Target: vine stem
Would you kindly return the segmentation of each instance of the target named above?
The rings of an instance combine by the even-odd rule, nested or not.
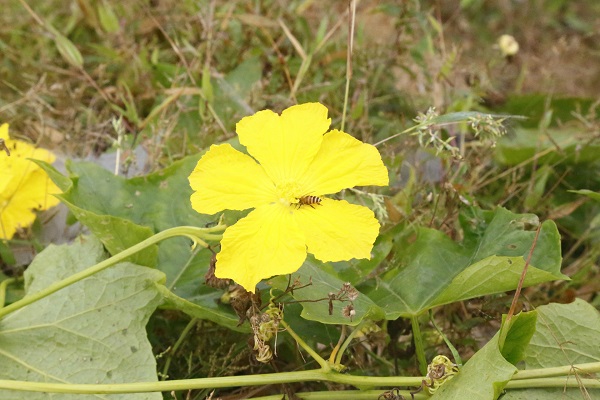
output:
[[[321,367],[322,372],[330,372],[331,368],[330,364],[317,353],[309,346],[305,343],[303,339],[298,336],[294,331],[283,319],[280,323],[281,323],[288,333],[292,336],[299,346],[300,346],[309,354],[314,358]]]
[[[0,309],[4,306],[6,298],[6,292],[8,285],[9,285],[17,281],[17,278],[8,278],[0,282]]]
[[[354,329],[346,339],[340,348],[338,353],[336,356],[335,361],[335,365],[341,365],[342,358],[345,351],[351,342],[360,331],[362,328],[364,324],[364,319],[358,326],[354,328]]]
[[[311,381],[325,381],[356,386],[376,386],[387,387],[410,386],[420,386],[423,377],[388,377],[356,376],[339,373],[335,371],[322,369],[241,376],[233,376],[209,378],[189,379],[170,381],[144,382],[113,384],[72,384],[0,380],[0,389],[36,392],[83,394],[104,394],[157,392],[212,388],[227,388],[241,386],[254,386]]]
[[[226,225],[219,225],[209,228],[200,228],[189,226],[176,227],[162,231],[139,243],[97,264],[64,279],[56,282],[42,290],[27,296],[7,306],[0,309],[0,319],[13,312],[50,295],[66,287],[95,274],[115,264],[140,251],[163,240],[173,237],[180,236],[184,236],[189,238],[194,242],[194,246],[198,244],[204,247],[208,247],[207,243],[201,239],[210,240],[219,240],[222,235],[212,233],[224,230]]]
[[[522,288],[525,280],[529,265],[539,237],[543,224],[544,223],[540,223],[537,228],[534,239],[520,277],[509,311],[506,318],[506,324],[509,324],[515,312]]]
[[[162,372],[162,376],[166,379],[168,375],[168,371],[170,367],[171,361],[173,357],[177,352],[187,336],[191,330],[195,327],[199,320],[196,318],[192,318],[182,332],[178,340],[171,349],[167,358]]]
[[[411,316],[411,322],[413,338],[415,346],[415,350],[417,357],[419,370],[421,374],[425,376],[427,373],[427,366],[428,364],[426,359],[423,341],[419,323],[417,316]]]
[[[526,379],[514,381],[509,381],[505,387],[505,389],[519,389],[542,388],[579,388],[583,387],[586,389],[600,389],[600,382],[596,379],[576,379],[572,377],[536,378],[538,379]]]
[[[190,379],[171,381],[145,382],[113,384],[71,384],[0,380],[0,389],[20,391],[58,393],[83,394],[106,394],[159,392],[196,389],[225,388],[240,386],[253,386],[312,381],[325,381],[362,387],[408,387],[421,385],[422,377],[389,377],[355,376],[321,368],[314,370],[242,376]],[[588,389],[600,388],[600,382],[595,379],[575,379],[571,376],[512,380],[507,383],[506,389],[512,389],[542,387],[550,387],[559,388],[584,386]],[[595,365],[595,370],[600,369],[600,362],[587,364],[561,367],[568,371],[573,368],[584,370],[585,365]],[[327,399],[333,399],[332,394],[328,392]],[[323,399],[324,397],[312,397]]]
[[[367,400],[382,399],[384,389],[378,390],[343,390],[312,392],[295,392],[303,400],[346,400],[350,399],[357,400]],[[282,400],[282,396],[279,394],[277,395],[270,395],[258,397],[253,397],[252,400]],[[425,400],[430,398],[430,394],[420,393],[414,394],[414,400]],[[406,399],[411,399],[411,394],[409,390],[401,390],[399,393]]]
[[[510,381],[540,378],[546,378],[556,376],[574,375],[575,373],[580,374],[591,374],[600,372],[600,362],[594,362],[590,363],[553,367],[517,371]]]

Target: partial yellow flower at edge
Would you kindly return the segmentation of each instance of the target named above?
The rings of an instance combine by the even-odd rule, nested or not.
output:
[[[355,258],[369,258],[373,244],[379,232],[379,224],[372,211],[367,208],[324,197],[349,187],[372,185],[382,186],[388,184],[388,173],[375,146],[361,142],[346,133],[336,130],[327,132],[330,124],[325,107],[317,102],[288,107],[280,116],[267,110],[242,119],[237,125],[240,142],[246,146],[250,156],[242,153],[227,145],[212,146],[199,161],[189,179],[195,193],[191,196],[192,208],[201,213],[213,214],[226,209],[241,210],[251,208],[256,209],[225,231],[217,259],[215,275],[220,278],[231,278],[252,293],[259,281],[273,276],[292,273],[300,268],[306,257],[307,251],[322,261],[340,261]],[[299,204],[299,200],[306,196],[316,196],[320,201],[313,205]]]
[[[53,153],[45,149],[37,148],[30,144],[24,141],[11,139],[9,135],[9,124],[5,123],[0,126],[0,139],[3,139],[7,148],[9,149],[11,154],[9,159],[22,158],[31,158],[51,163],[56,159]]]
[[[38,149],[25,142],[11,139],[8,135],[8,124],[2,124],[0,128],[0,136],[5,142],[11,153],[10,157],[4,153],[0,154],[0,197],[0,239],[12,239],[18,228],[25,228],[32,224],[36,216],[33,210],[45,210],[59,203],[58,199],[51,194],[61,193],[58,188],[48,177],[45,172],[34,163],[25,158],[34,158],[49,162],[54,161],[55,157],[51,152],[43,149]]]

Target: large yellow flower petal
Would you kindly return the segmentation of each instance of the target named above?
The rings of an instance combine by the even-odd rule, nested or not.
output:
[[[18,228],[24,228],[32,224],[36,217],[35,210],[45,210],[58,204],[59,200],[51,194],[61,193],[59,188],[51,181],[44,171],[36,167],[36,169],[27,174],[24,180],[21,176],[16,176],[14,180],[18,183],[14,191],[4,192],[0,195],[0,238],[5,239],[11,239]],[[16,186],[11,183],[7,186]]]
[[[291,209],[277,204],[258,207],[225,231],[221,244],[221,250],[217,255],[217,261],[215,275],[219,278],[229,278],[241,285],[248,291],[254,292],[257,284],[263,279],[276,275],[288,274],[298,270],[306,258],[306,248],[304,234],[298,227]]]
[[[347,202],[323,198],[320,205],[316,205],[312,208],[307,206],[300,207],[294,214],[299,227],[305,233],[308,251],[321,261],[335,261],[348,260],[352,258],[371,258],[371,251],[375,240],[379,232],[379,224],[371,210],[363,206],[354,205]]]
[[[12,239],[18,229],[26,227],[32,224],[36,217],[34,213],[29,210],[7,206],[2,209],[0,213],[0,239],[7,240]],[[0,203],[5,200],[0,198]]]
[[[1,196],[8,192],[12,193],[14,191],[11,187],[16,180],[15,178],[15,174],[12,167],[13,162],[11,159],[9,163],[10,157],[6,156],[0,149],[0,196]]]
[[[192,207],[200,213],[213,214],[226,209],[237,210],[244,210],[275,201],[275,186],[265,173],[262,167],[255,162],[251,157],[236,150],[228,144],[212,145],[207,153],[202,157],[189,177],[190,185],[195,192],[191,197]]]
[[[319,103],[308,103],[290,107],[282,112],[281,116],[269,110],[265,110],[244,118],[235,127],[242,145],[246,146],[248,153],[254,157],[264,168],[266,172],[275,183],[285,183],[297,180],[311,164],[321,145],[323,135],[329,128],[331,121],[327,116],[327,108]]]
[[[338,130],[332,130],[325,135],[320,149],[307,172],[302,177],[300,183],[308,194],[321,195],[335,193],[343,189],[359,186],[373,185],[378,186],[384,186],[389,184],[388,172],[382,161],[381,156],[374,146],[362,142],[345,133]]]
[[[37,171],[40,171],[40,167],[28,159],[16,156],[12,152],[10,156],[3,157],[0,153],[0,171],[3,171],[0,175],[0,192],[6,197],[12,196],[29,178],[31,174]],[[44,190],[41,187],[40,190]]]

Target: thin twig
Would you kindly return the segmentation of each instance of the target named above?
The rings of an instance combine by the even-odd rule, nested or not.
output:
[[[506,323],[510,322],[511,319],[515,312],[516,307],[524,282],[531,259],[538,240],[539,235],[541,230],[542,225],[541,222],[536,231],[536,233],[525,264],[514,296],[512,302],[512,303],[506,318]]]

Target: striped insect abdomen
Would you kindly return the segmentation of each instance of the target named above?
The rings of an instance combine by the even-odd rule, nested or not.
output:
[[[303,196],[299,198],[298,199],[298,207],[302,206],[303,205],[307,205],[311,207],[312,208],[314,208],[313,205],[320,204],[322,200],[319,196]]]

